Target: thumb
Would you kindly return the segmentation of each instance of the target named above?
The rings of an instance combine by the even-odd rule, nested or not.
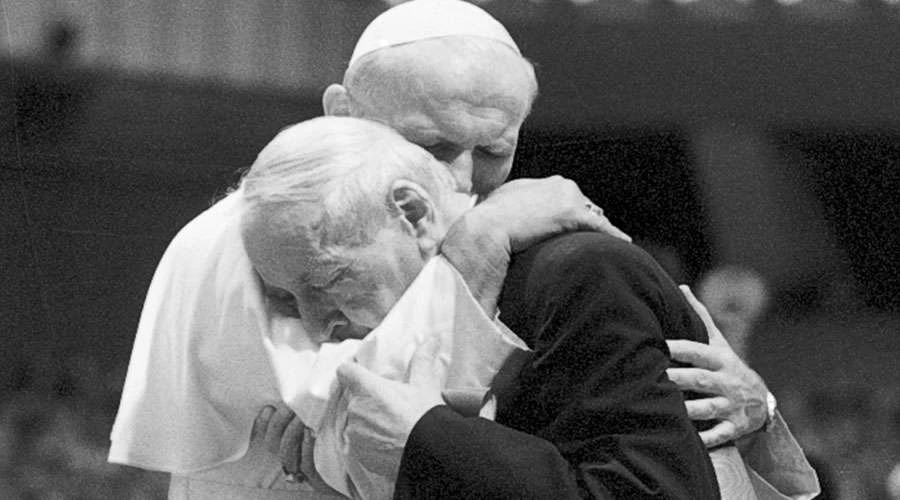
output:
[[[595,219],[600,219],[595,223],[597,229],[601,231],[628,242],[632,242],[632,238],[613,224],[604,214],[599,216],[594,216]]]
[[[276,410],[273,406],[264,406],[253,422],[250,440],[252,441],[260,437],[265,435],[269,421]]]
[[[716,346],[729,345],[719,329],[716,325],[707,308],[695,297],[690,288],[686,285],[680,285],[679,288],[682,292],[688,302],[701,319],[705,326],[708,334],[709,345]]]
[[[632,238],[618,228],[604,215],[591,211],[580,211],[575,222],[577,229],[581,229],[605,233],[628,242],[632,242]]]

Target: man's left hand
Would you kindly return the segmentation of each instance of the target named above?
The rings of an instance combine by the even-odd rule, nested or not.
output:
[[[737,356],[713,321],[707,309],[696,299],[687,286],[680,286],[688,301],[703,321],[708,331],[709,344],[683,340],[667,340],[672,359],[694,366],[687,368],[671,368],[666,371],[669,377],[682,391],[693,391],[709,395],[710,397],[686,402],[689,417],[694,420],[719,420],[717,424],[708,430],[699,433],[706,447],[714,447],[741,437],[761,428],[765,423],[768,413],[766,400],[768,391],[761,377]]]

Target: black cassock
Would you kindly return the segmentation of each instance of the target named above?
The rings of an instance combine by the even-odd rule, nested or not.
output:
[[[482,418],[461,416],[444,405],[431,410],[417,423],[406,445],[394,498],[512,498],[718,499],[719,495],[716,477],[705,448],[686,413],[681,393],[664,373],[671,364],[665,339],[709,340],[703,324],[666,272],[641,248],[599,233],[578,232],[555,237],[513,257],[500,300],[501,319],[535,351],[509,386],[499,392],[496,423]]]

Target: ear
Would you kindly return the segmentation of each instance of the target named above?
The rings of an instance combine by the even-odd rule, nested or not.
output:
[[[435,205],[431,196],[421,185],[404,179],[398,179],[392,183],[390,193],[390,201],[403,218],[403,223],[416,239],[423,256],[429,257],[437,253],[438,247],[443,236],[435,209]]]
[[[322,98],[324,114],[328,116],[350,116],[351,110],[351,105],[349,95],[345,87],[340,84],[331,84],[325,91]]]

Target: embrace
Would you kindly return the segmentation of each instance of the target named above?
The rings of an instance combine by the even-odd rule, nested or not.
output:
[[[235,190],[182,229],[164,254],[147,295],[112,438],[110,461],[172,473],[169,498],[810,498],[818,492],[815,476],[777,412],[762,380],[729,349],[702,306],[608,220],[573,182],[560,177],[508,181],[521,126],[538,92],[533,69],[502,25],[478,7],[458,0],[415,0],[385,11],[361,35],[342,83],[330,86],[322,97],[326,116],[284,128],[263,150]]]

